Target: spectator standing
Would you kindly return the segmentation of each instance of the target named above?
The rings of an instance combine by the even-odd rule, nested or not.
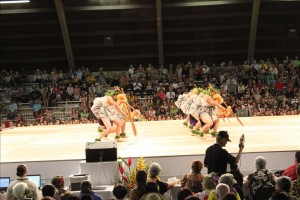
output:
[[[239,145],[239,151],[236,157],[235,157],[227,152],[228,151],[224,149],[221,147],[225,147],[228,141],[230,141],[227,131],[219,131],[216,137],[216,143],[206,149],[205,159],[204,160],[204,164],[208,169],[208,173],[214,172],[218,173],[219,176],[226,173],[227,169],[227,164],[230,163],[238,163],[241,157],[242,151],[244,147],[243,143]]]
[[[18,176],[17,179],[11,182],[8,187],[6,196],[6,200],[15,200],[14,191],[12,190],[15,190],[14,187],[15,186],[20,183],[24,183],[24,187],[27,187],[32,197],[36,200],[40,200],[39,191],[35,183],[30,181],[27,177],[26,178],[28,172],[27,168],[24,164],[17,166],[17,171],[16,175]]]

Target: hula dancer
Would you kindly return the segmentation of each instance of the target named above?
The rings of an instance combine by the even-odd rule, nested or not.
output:
[[[122,124],[121,120],[119,119],[118,114],[120,114],[126,116],[126,113],[119,107],[120,101],[117,101],[117,98],[116,98],[119,93],[119,91],[115,90],[109,90],[104,97],[97,97],[94,101],[91,110],[96,117],[101,120],[106,128],[100,135],[98,141],[101,141],[101,139],[113,131],[112,122],[111,124],[112,121],[115,126],[116,124],[116,137],[114,138],[119,139],[120,137],[120,132]]]

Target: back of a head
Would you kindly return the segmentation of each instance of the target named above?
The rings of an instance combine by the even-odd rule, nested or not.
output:
[[[86,180],[84,182],[83,180],[80,186],[81,190],[83,193],[84,194],[90,194],[92,189],[92,186],[90,182]]]
[[[228,173],[221,175],[219,179],[219,183],[223,183],[229,186],[229,188],[233,188],[232,187],[236,182],[234,179],[233,175]]]
[[[295,154],[295,159],[297,163],[300,163],[300,151],[297,151]]]
[[[192,172],[195,173],[200,173],[203,167],[203,165],[201,161],[200,160],[196,160],[194,161],[193,162],[191,168],[192,168]]]
[[[146,193],[155,192],[159,192],[158,187],[158,185],[154,182],[147,182],[146,184],[145,191],[145,195]]]
[[[282,177],[278,177],[278,179],[276,181],[276,186],[278,190],[281,190],[286,192],[289,193],[291,188],[291,181],[290,177],[284,176],[280,176]]]
[[[229,193],[225,194],[225,195],[222,200],[237,200],[237,198],[235,194],[233,193]]]
[[[53,185],[49,184],[44,186],[43,185],[42,192],[43,197],[49,196],[50,197],[54,197],[55,193],[55,187]]]
[[[266,159],[264,158],[265,157],[259,156],[255,159],[255,164],[257,169],[265,169],[266,167]]]
[[[280,191],[275,191],[272,195],[271,200],[289,200],[289,199],[288,195],[284,192],[279,190]]]
[[[115,186],[113,190],[113,192],[114,196],[118,199],[124,199],[128,192],[125,186],[121,184],[119,184]]]
[[[147,175],[146,171],[142,170],[139,170],[136,175],[136,178],[137,186],[141,186],[144,185],[145,187],[147,179]]]
[[[219,176],[215,173],[213,172],[209,174],[204,177],[203,182],[203,187],[206,189],[215,189],[216,186],[218,182]]]
[[[216,187],[216,191],[215,191],[218,198],[218,200],[222,200],[225,195],[226,194],[230,192],[230,189],[228,185],[223,183],[219,183]]]
[[[16,175],[20,177],[22,177],[26,175],[27,173],[27,169],[26,165],[22,164],[17,167],[17,171]]]
[[[16,184],[13,188],[13,195],[14,195],[16,199],[24,199],[28,197],[27,195],[29,195],[28,185],[27,184],[23,182],[20,182]]]
[[[177,200],[185,200],[188,196],[193,195],[193,191],[192,193],[191,189],[184,187],[186,188],[183,188],[179,191],[177,196]]]
[[[162,169],[160,165],[158,163],[154,162],[154,164],[153,162],[149,168],[149,174],[151,178],[155,178],[156,177],[161,173]]]

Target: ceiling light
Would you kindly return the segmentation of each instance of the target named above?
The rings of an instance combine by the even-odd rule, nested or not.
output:
[[[10,0],[12,1],[8,0],[1,0],[0,3],[1,4],[9,4],[24,3],[28,3],[31,1],[29,0]]]

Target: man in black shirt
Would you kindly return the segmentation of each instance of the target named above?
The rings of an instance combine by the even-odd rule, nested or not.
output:
[[[240,143],[238,155],[235,157],[227,152],[228,151],[224,149],[221,147],[225,147],[228,141],[231,142],[228,135],[227,131],[219,131],[219,132],[216,137],[216,143],[206,149],[205,159],[204,160],[204,164],[208,169],[208,173],[214,172],[218,173],[219,176],[226,173],[227,165],[227,163],[238,163],[241,157],[241,154],[244,147],[244,143]]]

